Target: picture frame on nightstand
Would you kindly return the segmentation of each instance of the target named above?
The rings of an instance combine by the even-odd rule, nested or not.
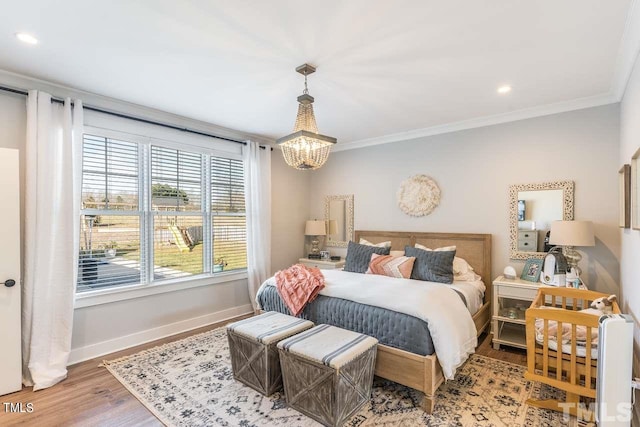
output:
[[[526,262],[520,278],[527,281],[533,282],[537,282],[539,281],[543,265],[543,259],[529,258]]]

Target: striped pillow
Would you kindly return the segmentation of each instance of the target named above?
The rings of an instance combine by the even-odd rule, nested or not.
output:
[[[371,257],[369,267],[366,272],[366,274],[375,274],[398,278],[410,278],[415,260],[415,257],[400,256],[396,257],[389,255],[381,255],[373,253]]]

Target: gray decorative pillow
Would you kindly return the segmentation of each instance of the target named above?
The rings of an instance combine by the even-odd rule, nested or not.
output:
[[[345,263],[344,271],[359,273],[364,274],[368,268],[372,254],[389,255],[390,251],[390,247],[377,247],[354,243],[351,240],[348,244],[348,248]]]
[[[449,284],[453,283],[453,261],[457,251],[428,251],[409,246],[405,246],[405,256],[416,258],[412,272],[411,279],[443,283]]]

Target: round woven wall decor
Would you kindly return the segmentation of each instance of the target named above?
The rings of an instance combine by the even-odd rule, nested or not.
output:
[[[418,217],[428,215],[439,205],[440,199],[440,190],[437,184],[433,179],[426,175],[415,175],[402,182],[397,194],[398,204],[399,208],[405,213],[409,215]]]

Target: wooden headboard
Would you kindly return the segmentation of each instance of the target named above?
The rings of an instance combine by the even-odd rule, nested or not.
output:
[[[491,260],[491,234],[449,233],[411,232],[385,231],[369,231],[355,230],[354,242],[358,242],[362,238],[374,243],[391,240],[392,250],[404,250],[405,246],[414,246],[417,242],[430,248],[435,248],[456,245],[456,256],[463,258],[473,267],[475,272],[481,276],[486,288],[484,302],[490,302],[492,293]]]

